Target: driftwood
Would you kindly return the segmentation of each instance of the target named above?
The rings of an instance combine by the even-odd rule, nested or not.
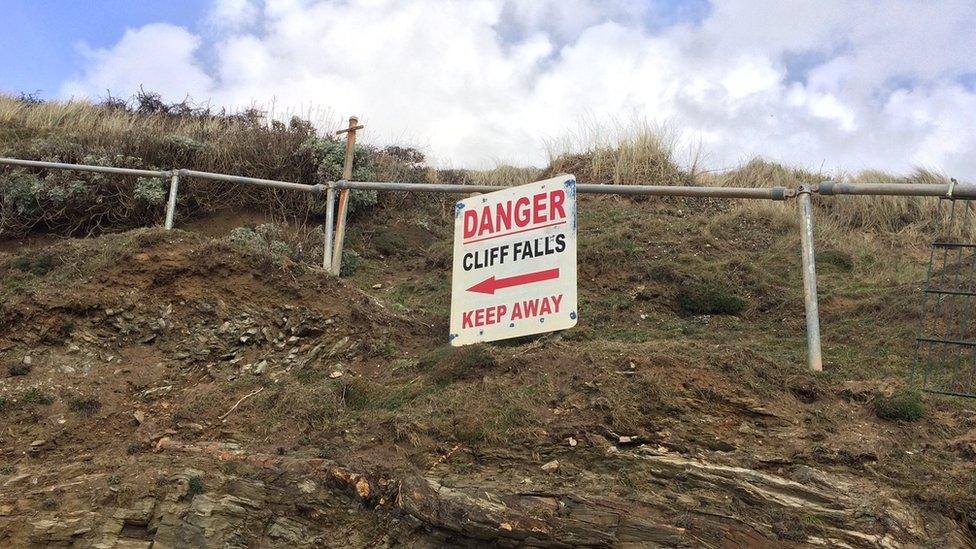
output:
[[[784,524],[769,524],[770,513],[791,517],[802,517],[817,524],[816,531],[787,531],[797,541],[827,546],[892,548],[921,541],[933,534],[924,530],[927,519],[883,492],[873,493],[867,488],[817,470],[807,470],[804,483],[746,468],[712,464],[684,457],[641,450],[608,456],[629,463],[628,468],[648,473],[660,487],[636,500],[585,496],[572,493],[521,492],[496,495],[474,488],[449,487],[430,477],[414,476],[399,480],[378,478],[356,473],[325,459],[304,459],[244,452],[238,445],[217,443],[186,444],[164,438],[159,441],[156,449],[206,454],[221,460],[233,460],[286,473],[314,476],[346,491],[366,505],[408,516],[454,540],[490,540],[498,544],[540,547],[714,546],[775,547]],[[943,539],[966,544],[966,537],[946,519]]]

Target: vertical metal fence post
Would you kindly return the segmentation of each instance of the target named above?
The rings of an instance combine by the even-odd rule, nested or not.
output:
[[[819,314],[813,233],[813,212],[810,185],[801,185],[797,192],[798,208],[800,215],[801,247],[806,325],[807,349],[808,370],[818,372],[823,370],[820,331]]]
[[[335,189],[332,182],[329,182],[326,197],[326,215],[324,244],[323,267],[327,269],[331,272],[331,262],[333,251],[333,243],[335,223],[334,219],[335,201]]]
[[[350,189],[341,189],[339,195],[338,211],[332,261],[332,273],[338,276],[341,268],[341,263]],[[342,178],[345,182],[352,179],[352,173],[356,136],[356,130],[363,127],[359,125],[357,116],[350,116],[348,128],[338,131],[336,134],[347,133],[347,137]]]
[[[177,199],[177,195],[179,184],[179,177],[178,173],[174,172],[171,178],[165,222],[165,229],[169,230],[173,229]]]

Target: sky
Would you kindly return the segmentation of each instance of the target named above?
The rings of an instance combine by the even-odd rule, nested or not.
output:
[[[141,88],[159,92],[169,101],[190,100],[233,110],[259,105],[280,119],[302,114],[325,128],[355,113],[366,126],[363,137],[375,144],[417,145],[439,166],[482,168],[502,163],[544,165],[548,150],[614,139],[640,122],[664,129],[678,141],[679,161],[688,162],[699,152],[704,168],[728,170],[757,156],[801,167],[849,173],[870,167],[904,174],[918,166],[970,181],[976,180],[976,6],[971,0],[821,0],[817,2],[784,0],[259,0],[162,1],[100,0],[0,0],[6,31],[0,38],[0,91],[36,93],[46,99],[99,99],[109,94],[128,98]]]

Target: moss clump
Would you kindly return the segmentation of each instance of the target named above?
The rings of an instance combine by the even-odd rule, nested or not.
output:
[[[747,304],[745,300],[734,293],[732,289],[722,282],[712,279],[692,280],[685,283],[680,290],[677,296],[677,300],[680,310],[686,313],[695,315],[712,314],[737,315],[744,310]]]
[[[895,421],[915,421],[924,417],[924,407],[920,393],[914,390],[901,390],[889,397],[880,396],[875,402],[875,411],[880,418]]]

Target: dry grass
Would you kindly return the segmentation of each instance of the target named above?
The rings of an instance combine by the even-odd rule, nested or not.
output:
[[[92,156],[113,159],[134,167],[167,168],[178,167],[312,183],[321,177],[320,159],[302,145],[320,135],[309,121],[296,117],[288,124],[273,121],[269,115],[255,110],[232,114],[188,110],[184,105],[158,112],[114,104],[102,105],[81,101],[36,103],[0,94],[0,155],[80,163]],[[369,177],[379,180],[505,185],[520,185],[559,173],[572,173],[583,183],[695,185],[790,188],[830,180],[863,183],[946,183],[947,177],[922,169],[904,177],[873,171],[835,176],[787,166],[757,158],[736,169],[720,173],[701,173],[698,166],[699,152],[671,129],[639,119],[624,123],[615,121],[583,123],[578,131],[548,142],[550,161],[545,169],[504,165],[488,170],[436,170],[427,166],[422,153],[410,147],[365,148],[360,152],[369,157]],[[918,240],[931,240],[939,217],[948,218],[951,210],[934,198],[843,196],[817,197],[818,223],[832,231],[864,231]],[[321,213],[321,206],[304,196],[220,183],[193,182],[182,187],[181,213],[206,212],[222,207],[261,207],[298,219]],[[95,204],[101,216],[81,227],[59,219],[43,222],[40,230],[78,233],[98,228],[126,228],[144,224],[160,209],[132,213],[132,206],[101,213],[104,203],[125,203],[132,191],[130,180],[116,178],[117,183]],[[789,206],[762,201],[740,201],[738,207],[781,224],[792,224],[795,214]],[[38,229],[32,225],[10,221],[16,215],[7,207],[0,221],[12,233]],[[88,214],[68,211],[64,219]],[[45,184],[68,184],[50,177]],[[393,205],[408,204],[402,198]]]
[[[340,177],[343,154],[343,144],[328,131],[329,121],[314,123],[305,118],[293,117],[286,123],[276,119],[273,113],[252,109],[237,113],[216,112],[183,104],[165,105],[153,94],[140,94],[130,104],[113,100],[99,105],[85,101],[39,102],[0,95],[0,156],[60,162],[157,169],[184,168],[312,184]],[[159,221],[163,210],[164,182],[150,180],[140,184],[160,200],[142,201],[138,181],[128,177],[2,168],[0,172],[0,234],[16,235],[34,231],[84,235],[143,226]],[[268,211],[286,218],[303,219],[324,214],[324,202],[311,196],[227,183],[192,179],[181,183],[178,213],[182,217],[224,209],[254,209]],[[426,181],[429,177],[422,153],[412,148],[358,146],[353,176],[361,180],[389,180]]]
[[[626,184],[661,184],[668,185],[693,184],[696,179],[698,153],[692,153],[688,168],[679,166],[677,152],[681,146],[681,140],[677,133],[663,126],[655,126],[643,120],[636,120],[628,123],[612,122],[582,124],[580,130],[561,139],[550,140],[547,144],[550,161],[545,174],[572,173],[581,183]]]
[[[895,236],[910,240],[928,241],[935,237],[936,227],[947,226],[951,216],[951,207],[932,197],[852,196],[818,197],[814,198],[818,209],[818,224],[826,224],[830,229],[846,232],[867,231]],[[812,172],[759,159],[754,159],[736,170],[702,177],[702,184],[733,187],[769,187],[778,186],[794,188],[802,184],[816,184],[827,181],[861,184],[870,183],[903,184],[946,184],[949,180],[946,176],[919,168],[907,176],[898,176],[875,170],[864,171],[853,175],[834,175]],[[763,201],[742,202],[740,207],[778,218],[794,213],[780,205]],[[970,236],[976,235],[976,227],[971,227]]]
[[[31,103],[0,94],[0,137],[5,149],[27,154],[34,139],[58,139],[77,145],[83,154],[92,154],[103,149],[112,153],[141,158],[154,167],[166,169],[175,167],[235,173],[246,170],[268,174],[285,171],[282,160],[288,159],[306,138],[315,134],[314,128],[304,120],[296,117],[289,126],[271,120],[267,113],[253,110],[238,114],[211,113],[203,111],[188,114],[146,113],[80,101]],[[69,156],[72,149],[63,149],[60,154]],[[178,167],[173,161],[182,161]],[[62,158],[67,161],[79,159]]]

